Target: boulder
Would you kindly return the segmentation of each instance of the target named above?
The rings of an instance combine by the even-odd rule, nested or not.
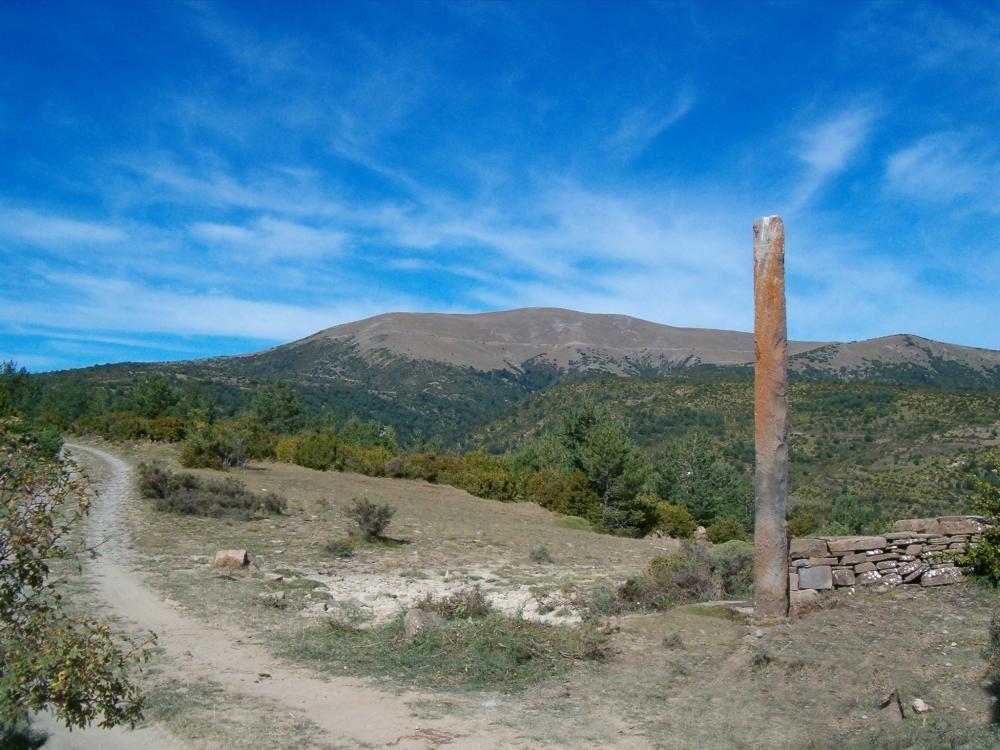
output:
[[[213,560],[212,566],[236,569],[247,567],[250,563],[250,559],[247,550],[243,549],[218,550]]]
[[[846,553],[887,547],[887,541],[885,537],[877,536],[860,536],[858,537],[840,537],[828,539],[827,544],[831,553]]]
[[[419,608],[409,609],[404,617],[404,639],[408,642],[412,641],[417,635],[429,627],[443,625],[444,619],[439,613],[426,611]]]
[[[798,584],[800,589],[829,589],[833,587],[832,570],[830,566],[801,567],[798,574],[799,576]]]

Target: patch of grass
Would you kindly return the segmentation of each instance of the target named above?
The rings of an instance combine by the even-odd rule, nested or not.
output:
[[[672,633],[672,634],[665,636],[662,643],[663,647],[668,650],[681,649],[681,650],[685,648],[682,637],[679,633]]]
[[[752,548],[745,542],[731,541],[708,548],[704,545],[686,543],[677,554],[653,558],[641,573],[631,577],[616,588],[599,587],[592,592],[587,607],[592,614],[617,615],[632,611],[660,611],[688,602],[737,597],[745,594],[751,578]]]
[[[324,552],[338,558],[349,558],[353,557],[355,549],[355,543],[353,539],[347,539],[345,540],[332,540],[326,543],[323,548]]]
[[[283,496],[268,492],[258,494],[251,491],[242,483],[231,477],[220,479],[204,479],[192,474],[181,474],[175,473],[158,464],[141,463],[139,467],[139,488],[142,496],[153,501],[154,509],[164,512],[207,517],[228,517],[246,520],[259,513],[281,514],[287,510],[287,501]]]
[[[824,750],[834,746],[842,750],[916,750],[924,748],[938,750],[982,750],[1000,747],[1000,726],[994,724],[990,726],[971,726],[931,714],[920,718],[917,722],[909,721],[899,724],[874,728],[848,734],[836,733],[824,738],[818,738],[806,746],[806,750]]]
[[[395,678],[406,682],[444,687],[514,691],[564,672],[577,660],[600,660],[607,656],[606,637],[593,628],[572,628],[535,623],[490,612],[485,617],[447,620],[442,626],[424,630],[408,643],[404,637],[402,616],[389,624],[362,630],[339,622],[330,622],[307,630],[287,640],[280,651],[284,657],[316,664],[343,675],[343,669],[353,673]]]
[[[447,619],[466,619],[487,617],[494,610],[483,594],[479,585],[458,591],[446,598],[435,602],[429,598],[420,604],[422,609],[438,612]]]
[[[529,554],[529,559],[533,562],[543,564],[554,564],[554,561],[548,548],[546,545],[539,545],[532,549]]]
[[[584,531],[593,531],[593,525],[587,519],[577,516],[564,516],[554,520],[554,525],[558,527],[563,528]]]
[[[764,647],[753,644],[749,648],[751,670],[755,672],[762,671],[768,668],[772,663],[774,659],[768,650]]]

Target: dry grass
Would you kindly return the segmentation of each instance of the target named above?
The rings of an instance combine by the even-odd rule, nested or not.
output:
[[[582,664],[500,701],[487,720],[517,734],[522,747],[722,748],[949,747],[951,738],[973,733],[965,747],[989,747],[992,740],[984,733],[992,710],[981,651],[997,594],[970,584],[931,590],[911,587],[882,595],[837,596],[835,606],[811,614],[803,622],[771,628],[760,638],[753,627],[695,606],[617,619],[611,646],[618,651],[607,663]],[[132,519],[137,560],[160,573],[149,581],[199,616],[231,621],[277,645],[317,620],[303,615],[328,610],[343,620],[372,614],[337,594],[339,583],[367,577],[418,591],[423,586],[452,582],[456,588],[479,584],[487,594],[526,586],[539,592],[580,591],[600,582],[619,582],[665,551],[664,541],[620,539],[557,526],[555,516],[536,507],[481,500],[454,489],[415,482],[311,471],[288,465],[266,464],[233,473],[255,490],[277,490],[290,499],[288,515],[249,522],[167,516],[138,505]],[[398,509],[387,534],[410,543],[387,547],[358,546],[352,559],[334,559],[322,549],[329,540],[346,537],[351,525],[343,510],[356,496],[393,504]],[[894,686],[906,702],[919,696],[934,708],[930,719],[891,724],[877,702]],[[246,547],[262,570],[224,578],[206,564],[216,548]],[[483,719],[479,701],[427,689],[427,711]],[[169,451],[158,446],[134,450],[132,458],[172,460]],[[530,561],[531,550],[545,544],[556,563],[542,566]]]

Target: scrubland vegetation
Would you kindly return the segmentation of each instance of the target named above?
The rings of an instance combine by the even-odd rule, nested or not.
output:
[[[183,466],[222,469],[243,466],[248,460],[271,459],[317,469],[414,479],[460,487],[475,495],[505,501],[530,501],[613,534],[642,535],[654,529],[687,539],[701,524],[714,542],[748,538],[752,525],[752,383],[737,370],[643,378],[592,377],[556,383],[544,377],[534,386],[545,389],[495,409],[490,415],[466,419],[460,439],[439,430],[430,406],[424,414],[423,433],[402,422],[408,437],[400,440],[395,425],[314,408],[311,391],[277,379],[233,388],[212,380],[148,373],[124,384],[33,378],[8,363],[0,380],[0,409],[32,419],[56,438],[60,429],[95,434],[114,441],[145,439],[180,443]],[[1000,394],[996,391],[797,381],[791,389],[791,529],[794,534],[876,532],[899,517],[967,512],[974,482],[998,483],[990,471],[985,449],[1000,445]]]

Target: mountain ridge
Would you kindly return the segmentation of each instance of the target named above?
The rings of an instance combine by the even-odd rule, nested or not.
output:
[[[272,355],[325,342],[349,344],[361,357],[371,358],[386,354],[407,359],[442,363],[484,372],[495,371],[525,372],[525,365],[545,364],[567,372],[603,372],[615,375],[649,374],[699,366],[753,366],[753,333],[729,330],[671,326],[620,314],[585,313],[561,308],[533,308],[481,313],[429,313],[391,312],[327,328],[300,339],[266,351]],[[928,370],[930,382],[936,369],[965,369],[1000,386],[1000,351],[940,342],[913,334],[904,333],[848,342],[824,341],[789,341],[789,367],[794,374],[821,378],[868,379],[893,368],[902,368],[908,379],[918,378],[919,370]],[[255,357],[261,352],[237,356]]]

